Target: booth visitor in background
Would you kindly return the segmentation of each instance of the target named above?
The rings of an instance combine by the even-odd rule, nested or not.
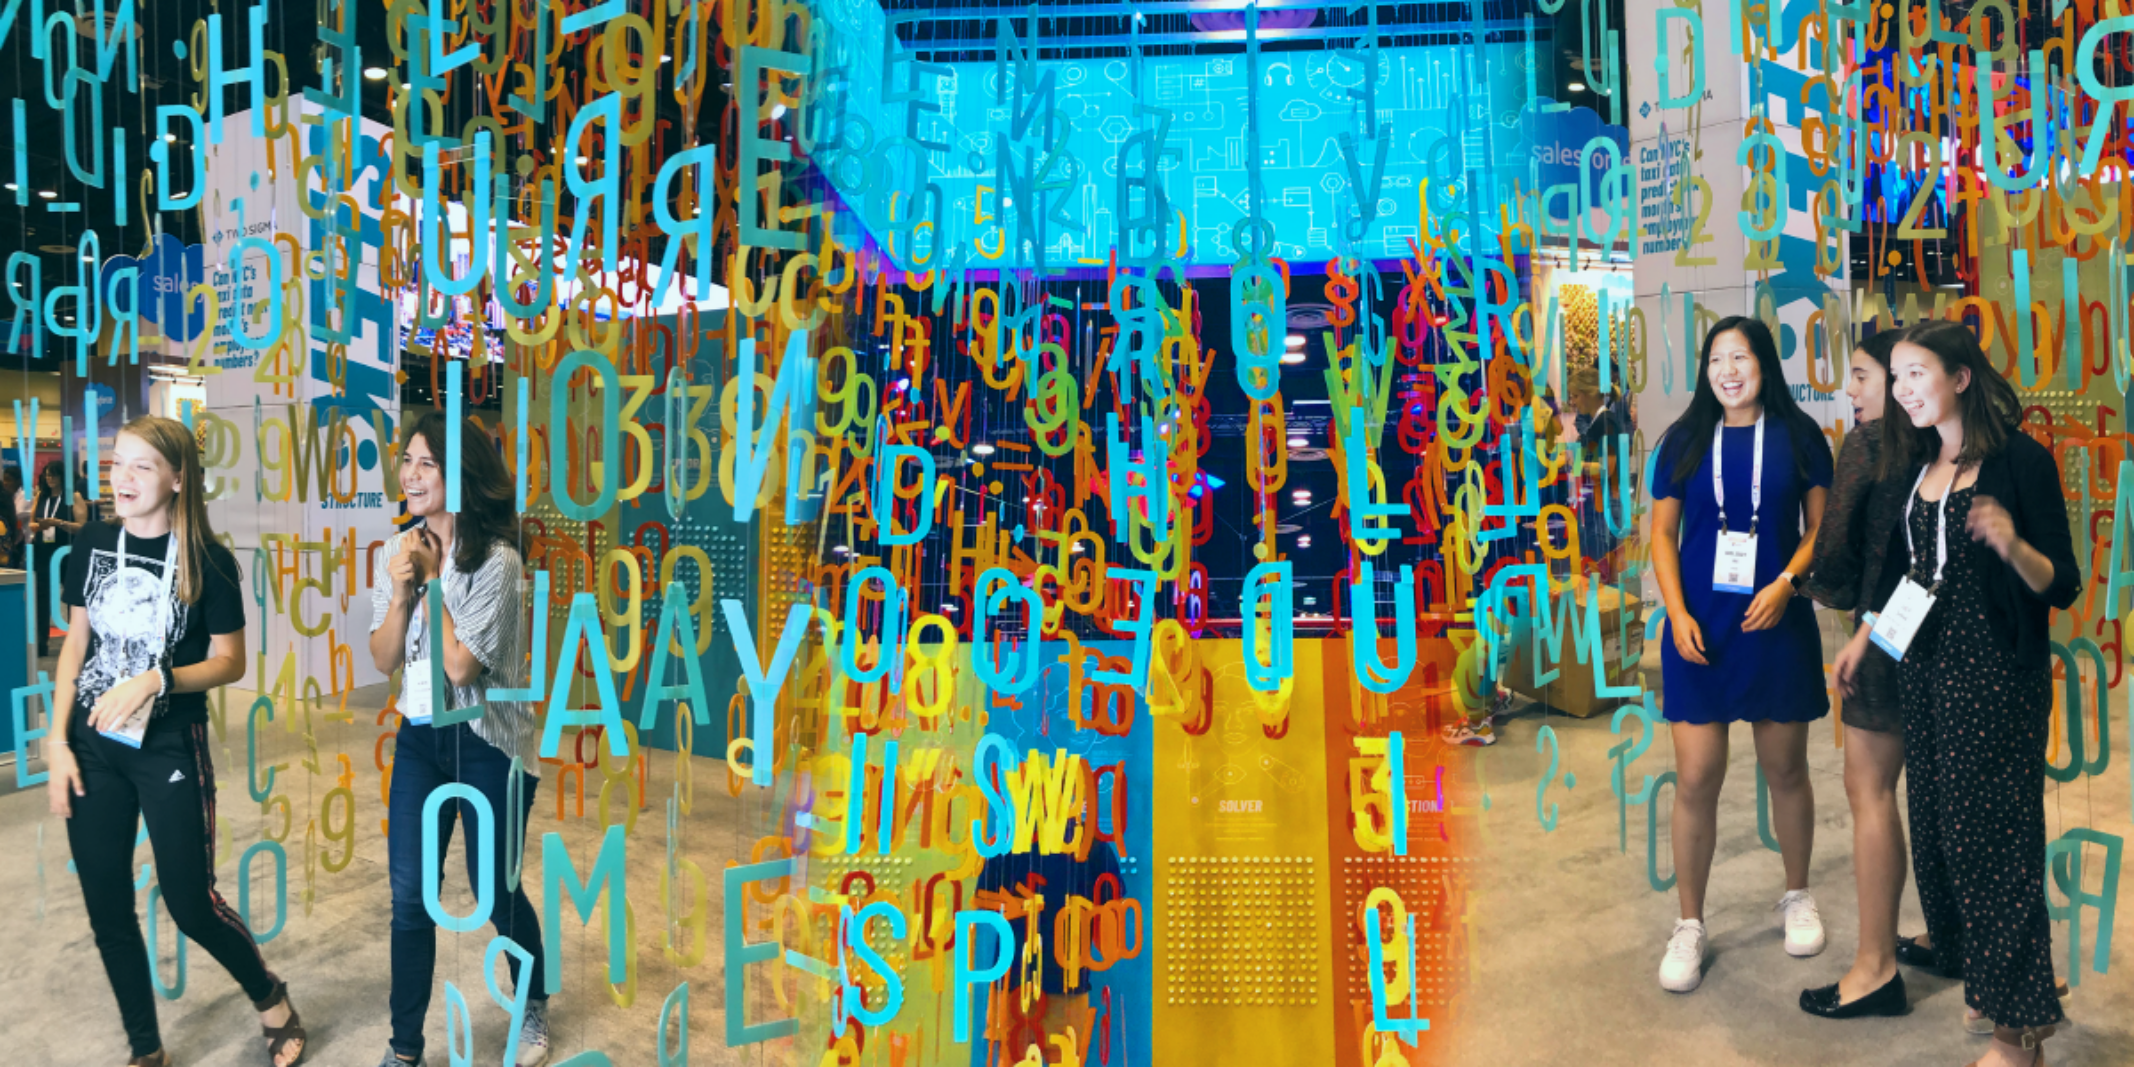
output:
[[[36,643],[40,659],[49,655],[49,633],[51,629],[51,598],[44,586],[44,564],[54,554],[72,544],[73,537],[82,529],[86,508],[77,498],[70,500],[66,492],[63,460],[52,459],[39,468],[36,493],[27,535],[35,545],[35,563],[40,569],[35,613]]]

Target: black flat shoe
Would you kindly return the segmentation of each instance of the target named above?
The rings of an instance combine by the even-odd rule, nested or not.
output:
[[[1961,980],[1961,975],[1953,958],[1945,967],[1939,948],[1918,945],[1914,938],[1900,937],[1896,942],[1894,955],[1899,963],[1929,971],[1953,980]]]
[[[1900,972],[1877,990],[1848,1003],[1839,1003],[1839,986],[1835,984],[1802,992],[1799,1003],[1802,1010],[1810,1014],[1831,1019],[1843,1019],[1878,1016],[1900,1016],[1909,1012],[1909,1002]]]

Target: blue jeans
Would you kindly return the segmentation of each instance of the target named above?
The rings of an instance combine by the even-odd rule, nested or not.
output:
[[[494,829],[495,904],[490,917],[497,933],[507,936],[532,955],[533,962],[513,975],[516,989],[526,989],[529,1002],[546,1000],[539,920],[522,887],[506,890],[512,853],[523,855],[524,831],[539,779],[523,771],[519,832],[512,841],[507,810],[511,759],[461,723],[442,728],[404,723],[397,734],[390,792],[388,850],[391,897],[391,1047],[400,1054],[420,1057],[424,1049],[423,1028],[431,996],[436,954],[436,927],[423,902],[423,806],[435,788],[458,782],[481,792],[499,823]],[[449,848],[455,822],[466,823],[471,839],[464,850],[470,886],[479,878],[477,812],[465,800],[453,799],[438,807],[437,820],[440,865]]]

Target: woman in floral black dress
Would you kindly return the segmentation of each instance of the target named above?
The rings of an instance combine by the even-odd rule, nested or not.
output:
[[[2050,611],[2070,606],[2081,588],[2057,467],[2049,451],[2017,429],[2020,406],[2010,385],[1989,366],[1972,332],[1958,323],[1938,322],[1907,329],[1892,352],[1893,397],[1903,413],[1886,419],[1884,447],[1912,457],[1916,470],[1907,514],[1890,546],[1872,631],[1862,630],[1840,655],[1836,667],[1840,687],[1850,688],[1864,655],[1899,656],[1914,869],[1929,936],[1899,943],[1899,960],[1961,974],[1973,1019],[1993,1024],[1994,1041],[1980,1067],[2021,1067],[2044,1062],[2039,1044],[2063,1018],[2056,994],[2044,883],[2045,831],[2043,789],[2047,735],[2051,718]]]

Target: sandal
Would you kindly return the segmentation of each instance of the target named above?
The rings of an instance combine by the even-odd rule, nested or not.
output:
[[[255,1011],[265,1012],[278,1005],[287,1006],[289,1014],[287,1021],[281,1026],[270,1026],[262,1023],[262,1035],[267,1042],[270,1063],[282,1067],[292,1067],[301,1062],[308,1047],[308,1037],[297,1011],[289,999],[285,982],[277,982],[276,988],[267,1000],[254,1002]],[[281,1058],[293,1042],[296,1048],[296,1055],[285,1063]]]
[[[2056,1032],[2056,1025],[2047,1026],[2021,1029],[1996,1026],[1992,1032],[1995,1040],[2036,1053],[2031,1067],[2046,1067],[2042,1043]],[[1968,1067],[1977,1067],[1977,1060]]]

